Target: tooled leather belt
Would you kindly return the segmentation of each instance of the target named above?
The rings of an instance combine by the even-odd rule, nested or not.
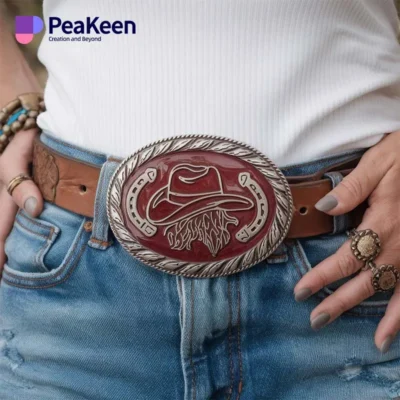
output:
[[[358,164],[359,156],[306,176],[286,177],[264,156],[248,146],[226,139],[211,137],[186,136],[164,140],[147,146],[125,160],[116,160],[121,163],[110,184],[108,200],[108,214],[112,230],[125,249],[147,264],[165,272],[192,277],[211,277],[228,275],[250,267],[273,252],[284,238],[301,238],[332,233],[334,229],[334,218],[314,208],[315,203],[332,190],[332,180],[325,175],[334,170],[345,176]],[[34,146],[33,165],[33,177],[45,200],[82,216],[93,217],[96,192],[98,187],[101,168],[61,154],[50,148],[37,139]],[[349,226],[355,227],[360,223],[365,210],[365,204],[348,214]]]

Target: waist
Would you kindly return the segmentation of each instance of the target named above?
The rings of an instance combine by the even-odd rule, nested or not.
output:
[[[45,200],[58,206],[80,215],[90,217],[94,216],[96,193],[103,184],[100,180],[101,167],[107,161],[113,160],[118,164],[122,159],[108,157],[104,154],[92,152],[53,138],[49,135],[43,134],[35,142],[33,165],[33,176]],[[298,165],[280,168],[282,172],[286,177],[293,199],[293,216],[286,238],[300,238],[332,233],[338,233],[357,226],[360,223],[366,207],[365,203],[346,215],[337,217],[332,217],[317,210],[314,206],[316,202],[332,190],[357,164],[363,152],[353,152]],[[131,149],[133,153],[137,149]]]

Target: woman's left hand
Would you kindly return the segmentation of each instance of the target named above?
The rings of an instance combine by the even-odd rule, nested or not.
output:
[[[382,245],[381,252],[375,261],[376,265],[387,264],[392,264],[400,269],[400,131],[388,135],[380,142],[365,153],[357,167],[334,189],[316,204],[316,208],[333,216],[349,212],[368,198],[368,208],[360,225],[357,230],[371,229],[378,234]],[[372,271],[368,269],[359,273],[352,279],[345,283],[316,307],[312,312],[310,318],[312,328],[317,330],[330,323],[346,311],[354,307],[375,293],[371,280]],[[294,290],[296,300],[300,301],[304,300],[324,287],[338,280],[351,275],[360,270],[366,264],[356,259],[352,252],[348,240],[337,252],[313,268],[299,281]],[[379,323],[375,336],[375,344],[384,354],[388,350],[400,328],[400,282],[398,282],[387,308],[385,315]]]

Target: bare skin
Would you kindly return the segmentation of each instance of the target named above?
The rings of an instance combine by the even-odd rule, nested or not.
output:
[[[15,189],[12,197],[6,192],[6,186],[11,179],[21,173],[27,173],[32,156],[33,141],[38,131],[34,129],[18,134],[0,157],[0,204],[1,208],[0,225],[0,269],[4,265],[5,259],[4,248],[5,240],[12,227],[18,207],[24,208],[27,198],[36,198],[36,205],[27,210],[33,217],[39,215],[43,206],[43,201],[39,190],[33,182],[29,181],[24,182]],[[15,98],[19,94],[29,92],[41,92],[42,90],[36,78],[26,62],[4,20],[4,9],[0,6],[0,54],[8,56],[0,58],[0,108]]]
[[[375,261],[377,265],[384,264],[392,264],[400,268],[400,160],[398,156],[400,149],[400,130],[386,136],[382,141],[367,151],[358,166],[329,194],[337,200],[337,206],[326,212],[330,215],[340,215],[348,212],[367,199],[369,206],[357,230],[371,229],[379,235],[382,245],[382,251]],[[310,289],[313,294],[328,285],[338,280],[351,275],[363,268],[364,263],[356,260],[347,241],[336,253],[316,266],[299,281],[294,290],[295,294],[304,289]],[[328,325],[346,311],[372,296],[374,291],[371,281],[371,270],[362,271],[319,304],[312,312],[310,317],[312,326],[315,318],[323,313],[329,314]],[[383,352],[387,351],[388,347],[400,329],[400,283],[398,283],[386,311],[385,315],[379,324],[375,336],[375,344]]]

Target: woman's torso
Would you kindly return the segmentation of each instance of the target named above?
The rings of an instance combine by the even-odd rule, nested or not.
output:
[[[99,17],[99,21],[134,20],[137,34],[86,34],[66,35],[57,29],[51,37],[101,37],[101,41],[50,41],[48,26],[38,54],[50,73],[44,96],[48,111],[39,118],[41,128],[62,139],[83,147],[122,157],[155,140],[183,134],[205,134],[229,137],[253,145],[280,165],[292,164],[375,144],[387,132],[400,129],[400,51],[396,38],[398,27],[396,10],[392,0],[218,0],[128,1],[90,0],[79,2],[72,0],[44,0],[44,16],[46,25],[50,16],[73,21]]]

